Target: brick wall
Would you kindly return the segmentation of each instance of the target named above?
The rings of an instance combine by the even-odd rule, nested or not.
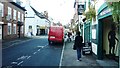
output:
[[[2,21],[4,22],[3,29],[3,39],[13,39],[18,37],[18,29],[17,28],[18,28],[17,24],[18,18],[18,10],[20,12],[20,21],[22,16],[21,15],[26,13],[25,12],[25,11],[22,10],[16,6],[8,2],[4,2],[3,5],[4,3],[4,17],[7,16],[8,12],[8,5],[10,7],[12,11],[11,12],[11,16],[12,16],[11,20],[7,21]],[[12,34],[8,35],[8,27],[7,23],[11,23],[11,28]],[[16,24],[16,30],[16,34],[13,34],[13,24]],[[16,11],[16,20],[13,19],[14,14],[13,10],[14,12],[14,8]],[[21,38],[22,37],[25,35],[21,34]],[[23,18],[24,20],[24,17]]]

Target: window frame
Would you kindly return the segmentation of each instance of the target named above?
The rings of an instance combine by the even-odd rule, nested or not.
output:
[[[8,11],[7,20],[10,20],[12,17],[12,8],[10,7],[8,7]]]
[[[8,24],[7,28],[8,26],[7,30],[9,31],[7,31],[8,35],[12,34],[12,23],[8,23]]]
[[[17,15],[17,11],[14,9],[13,19],[16,20],[16,15],[17,17],[16,13]]]
[[[16,24],[13,24],[13,34],[16,34]]]
[[[20,12],[18,10],[18,21],[20,21]]]
[[[0,17],[3,17],[3,13],[4,15],[3,10],[3,5],[0,1],[0,12],[1,10],[0,14],[1,13]]]

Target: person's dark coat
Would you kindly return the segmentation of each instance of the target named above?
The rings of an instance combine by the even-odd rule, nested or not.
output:
[[[75,44],[76,48],[82,48],[82,44],[83,40],[82,36],[79,36],[79,35],[75,37]]]

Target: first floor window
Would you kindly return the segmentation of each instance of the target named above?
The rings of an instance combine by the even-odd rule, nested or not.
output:
[[[11,23],[8,23],[8,35],[12,34],[11,33]]]
[[[13,24],[13,34],[16,34],[16,24]]]
[[[0,1],[0,17],[3,17],[3,5]]]

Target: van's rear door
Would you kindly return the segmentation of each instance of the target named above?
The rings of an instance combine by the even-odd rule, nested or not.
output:
[[[60,40],[64,39],[63,38],[63,29],[60,27],[56,27],[56,38]]]

